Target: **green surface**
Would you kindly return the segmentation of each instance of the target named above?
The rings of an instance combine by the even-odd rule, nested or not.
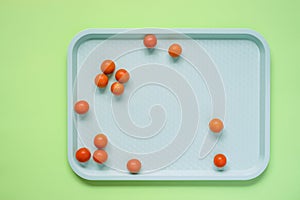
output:
[[[297,128],[300,109],[299,105],[300,99],[299,63],[300,1],[264,1],[260,0],[242,1],[189,0],[179,1],[169,0],[162,2],[157,0],[147,1],[140,0],[130,1],[89,0],[74,2],[76,1],[41,0],[19,1],[0,0],[0,83],[1,105],[0,148],[1,152],[0,167],[0,199],[72,199],[124,199],[170,199],[174,200],[191,199],[273,199],[300,200],[299,180],[300,146],[300,134]],[[271,157],[269,167],[261,177],[251,181],[217,182],[210,181],[158,182],[91,182],[82,180],[73,173],[67,162],[67,73],[66,60],[68,44],[76,33],[87,28],[102,28],[106,27],[173,27],[218,28],[251,28],[261,33],[269,43],[271,51]]]

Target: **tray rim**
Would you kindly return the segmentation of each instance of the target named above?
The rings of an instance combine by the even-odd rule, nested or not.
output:
[[[68,97],[67,101],[68,109],[68,124],[67,131],[68,139],[67,137],[68,145],[67,151],[68,157],[68,162],[72,170],[80,177],[87,180],[108,180],[106,181],[115,180],[134,180],[138,181],[149,180],[161,180],[165,181],[170,180],[228,180],[226,181],[235,180],[251,180],[261,175],[267,169],[270,159],[270,49],[268,43],[261,34],[251,29],[243,28],[171,28],[166,28],[168,29],[185,34],[199,34],[232,35],[246,35],[253,38],[251,40],[258,40],[254,43],[259,47],[256,42],[260,42],[263,48],[265,61],[265,103],[265,111],[264,109],[265,117],[265,149],[264,147],[265,154],[264,159],[259,166],[259,168],[254,173],[239,177],[221,176],[145,176],[126,176],[122,175],[108,178],[109,177],[95,177],[82,173],[75,161],[72,151],[73,130],[72,113],[73,112],[72,99],[73,94],[72,87],[72,80],[73,52],[76,45],[84,36],[95,34],[117,34],[126,31],[137,29],[150,29],[148,28],[92,28],[90,29],[86,29],[75,35],[68,46],[67,61],[67,89]],[[149,28],[152,29],[166,29],[164,28]]]

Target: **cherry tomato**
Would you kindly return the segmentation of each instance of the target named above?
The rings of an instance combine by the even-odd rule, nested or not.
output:
[[[219,118],[215,118],[211,120],[209,124],[209,127],[212,132],[218,133],[222,131],[224,127],[222,120],[218,119]]]
[[[104,60],[101,65],[101,69],[104,74],[109,74],[113,73],[113,72],[115,69],[115,63],[111,60]]]
[[[95,80],[94,80],[97,87],[102,88],[106,87],[108,83],[108,77],[104,74],[98,74],[95,78]]]
[[[137,159],[132,159],[128,161],[127,164],[127,168],[130,173],[138,173],[140,171],[141,167],[141,162]]]
[[[129,80],[130,76],[128,72],[124,69],[120,69],[116,72],[115,76],[116,80],[121,83],[125,83]]]
[[[225,156],[226,155],[220,154],[216,154],[218,155],[215,155],[214,159],[214,163],[216,167],[221,168],[225,166],[227,161],[227,160]]]
[[[79,101],[75,103],[77,104],[74,105],[74,109],[76,113],[77,112],[79,114],[83,114],[87,113],[89,109],[89,105],[86,101],[82,100]]]
[[[94,144],[96,147],[100,149],[105,147],[106,146],[108,142],[107,137],[103,134],[97,134],[94,138]]]
[[[112,84],[111,87],[111,91],[114,95],[119,96],[124,92],[124,85],[118,82],[116,82]]]
[[[86,162],[90,159],[91,155],[90,151],[86,148],[81,148],[77,150],[76,155],[75,155],[77,160],[80,162]]]
[[[151,34],[149,34],[144,37],[144,41],[143,41],[145,46],[148,48],[153,48],[155,47],[157,43],[157,39],[155,35]]]
[[[93,155],[93,157],[94,161],[100,164],[103,164],[108,159],[108,155],[107,155],[106,151],[102,150],[96,150]]]
[[[170,56],[175,58],[181,55],[182,51],[182,49],[180,45],[178,44],[172,44],[169,48],[168,52]]]

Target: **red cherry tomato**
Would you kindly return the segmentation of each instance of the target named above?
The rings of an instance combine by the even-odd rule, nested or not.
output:
[[[90,151],[86,148],[81,148],[77,150],[76,155],[75,155],[77,160],[80,162],[86,162],[90,159],[91,155]]]
[[[102,88],[106,87],[108,83],[108,77],[104,74],[98,74],[95,78],[95,80],[94,80],[97,87]]]
[[[170,56],[175,58],[181,55],[182,51],[182,47],[178,44],[172,44],[169,48],[168,52]]]
[[[129,80],[130,76],[128,72],[124,69],[120,69],[116,72],[115,76],[116,80],[121,83],[125,83]]]
[[[226,155],[221,154],[217,154],[214,158],[214,163],[216,167],[221,168],[225,166],[227,162],[227,160],[225,156]]]
[[[109,74],[113,73],[113,72],[115,69],[115,63],[111,60],[104,60],[101,65],[101,69],[104,74]]]
[[[119,96],[124,92],[124,85],[118,82],[116,82],[112,84],[111,87],[111,91],[114,95]]]

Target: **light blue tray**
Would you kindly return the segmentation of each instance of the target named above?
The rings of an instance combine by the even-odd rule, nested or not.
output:
[[[263,37],[254,31],[242,29],[90,29],[77,34],[69,46],[68,57],[68,160],[74,172],[83,178],[91,180],[248,180],[256,177],[264,171],[269,161],[270,149],[270,61],[269,47]],[[109,88],[114,80],[112,76],[106,90],[98,90],[94,84],[94,76],[100,72],[100,62],[105,59],[114,59],[118,68],[125,68],[131,73],[131,80],[126,84],[124,94],[118,98],[112,95]],[[92,152],[96,149],[93,145],[93,137],[101,131],[108,136],[109,144],[106,148],[109,157],[105,165],[97,165],[92,159],[84,164],[78,163],[75,158],[76,149],[87,146]],[[208,123],[213,116],[223,119],[225,127],[221,135],[216,136],[208,131]],[[141,172],[136,175],[129,174],[126,169],[126,161],[134,157],[140,159],[143,165]],[[77,116],[73,110],[74,103],[82,98],[90,103],[90,111],[84,116]],[[143,37],[151,32],[158,37],[158,45],[154,51],[150,51],[143,46]],[[166,52],[171,43],[178,43],[182,45],[183,51],[182,56],[174,61]],[[224,170],[216,170],[213,164],[214,155],[222,153],[227,156],[228,162]]]

